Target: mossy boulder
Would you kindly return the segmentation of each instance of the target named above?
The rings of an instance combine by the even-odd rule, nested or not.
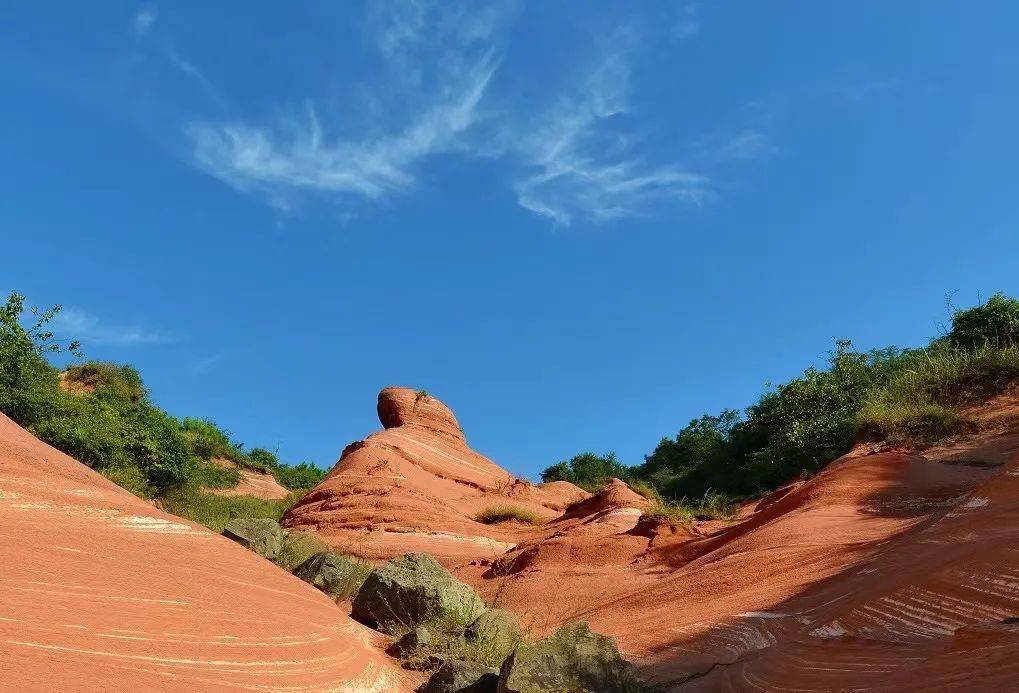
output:
[[[346,598],[355,592],[364,580],[366,568],[365,564],[345,555],[329,551],[320,551],[309,558],[294,569],[293,574],[335,598]]]
[[[637,678],[632,666],[621,657],[613,639],[593,632],[585,622],[578,622],[561,628],[551,636],[534,644],[518,647],[502,664],[497,691],[501,693],[560,693],[567,691],[574,693],[638,693],[645,690]]]
[[[458,580],[432,557],[422,553],[411,553],[392,559],[383,566],[372,571],[358,592],[352,604],[352,618],[387,632],[402,630],[424,624],[438,623],[446,631],[463,629],[485,611],[484,603],[472,588]]]
[[[421,653],[423,649],[427,647],[431,640],[431,634],[428,629],[422,626],[418,626],[404,634],[387,648],[386,652],[392,656],[402,659],[406,659],[411,658]]]
[[[280,551],[276,561],[280,566],[288,570],[293,570],[314,555],[321,552],[327,551],[329,547],[314,533],[300,530],[285,531]]]
[[[417,693],[496,693],[500,673],[498,669],[467,661],[451,659],[443,662],[427,681],[417,689]]]
[[[493,659],[497,659],[500,664],[520,644],[523,634],[518,618],[513,614],[501,609],[490,609],[482,614],[467,626],[465,633],[466,640],[491,652]]]
[[[224,527],[223,535],[239,543],[254,552],[270,560],[276,560],[280,552],[284,535],[283,530],[277,522],[271,519],[261,518],[241,518],[232,520]]]

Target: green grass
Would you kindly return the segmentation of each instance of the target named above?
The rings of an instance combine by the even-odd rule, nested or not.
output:
[[[650,484],[638,479],[632,479],[627,482],[630,488],[650,501],[650,508],[643,513],[645,517],[663,520],[678,525],[690,525],[694,520],[733,519],[738,511],[738,504],[727,495],[710,490],[695,504],[688,503],[685,499],[676,502],[666,499]]]
[[[897,373],[884,385],[868,393],[856,418],[857,429],[866,437],[916,444],[928,444],[975,429],[976,423],[960,413],[960,408],[1001,392],[1019,381],[1019,346],[1001,348],[985,345],[972,350],[955,350],[947,348],[933,348],[914,356],[908,366]]]
[[[314,554],[328,550],[328,546],[314,533],[296,530],[286,532],[276,563],[285,569],[291,571]]]
[[[185,488],[170,492],[161,499],[161,506],[166,511],[203,525],[220,533],[229,521],[236,518],[267,518],[279,520],[285,512],[299,500],[299,494],[293,494],[281,500],[270,500],[249,496],[222,496],[205,492],[195,488]]]
[[[542,524],[541,518],[533,512],[521,507],[508,505],[489,506],[476,514],[474,519],[478,522],[485,524],[495,524],[510,521],[515,521],[533,525]]]

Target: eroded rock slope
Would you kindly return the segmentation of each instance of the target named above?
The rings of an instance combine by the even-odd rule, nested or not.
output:
[[[0,413],[0,659],[0,688],[7,690],[279,690],[396,691],[409,689],[385,657],[366,644],[368,632],[343,614],[325,595],[238,545],[203,528],[157,510],[72,459],[40,442]]]

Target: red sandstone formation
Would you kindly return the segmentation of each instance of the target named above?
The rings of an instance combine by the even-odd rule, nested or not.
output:
[[[329,476],[285,516],[283,526],[314,531],[333,547],[375,559],[386,559],[411,551],[426,551],[449,565],[474,559],[490,559],[500,556],[536,530],[514,524],[486,525],[473,518],[488,507],[511,505],[531,512],[544,520],[554,519],[571,503],[589,495],[571,484],[559,482],[537,486],[516,478],[468,446],[454,414],[437,399],[412,389],[392,387],[384,389],[378,397],[378,415],[385,429],[347,447]]]
[[[232,488],[208,489],[208,492],[223,496],[239,496],[244,495],[253,496],[269,500],[280,500],[290,495],[291,491],[279,484],[274,475],[249,469],[239,468],[240,480],[237,486]],[[229,468],[237,468],[236,464],[229,460],[215,457],[211,462]]]
[[[603,503],[587,500],[547,527],[549,534],[526,541],[490,565],[462,565],[456,570],[502,606],[517,611],[541,633],[568,619],[586,618],[596,630],[616,636],[623,651],[638,662],[646,675],[673,690],[966,690],[1013,690],[1019,685],[1019,490],[1019,433],[984,434],[921,454],[862,448],[839,460],[807,482],[781,490],[748,510],[742,520],[711,532],[709,522],[685,531],[642,519],[627,531],[600,527],[598,519],[612,516]]]
[[[236,544],[205,529],[155,509],[74,460],[37,440],[0,414],[0,645],[0,689],[14,691],[45,690],[308,690],[379,691],[410,690],[411,684],[367,643],[370,632],[350,620],[320,592]]]

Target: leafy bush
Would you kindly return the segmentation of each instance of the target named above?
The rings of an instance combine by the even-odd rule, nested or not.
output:
[[[181,426],[189,440],[192,450],[197,457],[206,460],[217,458],[229,460],[239,465],[248,467],[252,466],[249,458],[242,451],[242,445],[236,443],[230,438],[230,434],[222,429],[210,420],[186,417],[181,422]]]
[[[499,505],[485,508],[476,515],[474,519],[478,522],[485,524],[495,524],[508,521],[517,521],[526,524],[536,525],[542,523],[541,518],[532,511],[517,506],[507,505]]]
[[[272,471],[279,483],[286,488],[293,491],[309,490],[315,487],[324,479],[326,472],[307,462],[294,465],[281,465],[273,468]]]
[[[63,379],[70,389],[79,393],[93,393],[100,390],[108,392],[116,398],[135,403],[141,402],[146,395],[140,375],[133,367],[105,362],[89,362],[68,367],[63,374]]]
[[[575,456],[568,461],[562,461],[545,469],[542,473],[543,482],[558,481],[568,481],[588,491],[594,491],[603,486],[614,478],[622,478],[628,475],[629,469],[618,461],[614,452],[601,456],[591,452],[585,452]]]
[[[266,471],[274,469],[280,465],[279,459],[275,453],[263,448],[257,447],[248,452],[248,457],[254,465],[261,468]]]
[[[954,311],[952,318],[952,329],[948,337],[949,344],[958,349],[975,349],[987,346],[1005,348],[1019,343],[1019,300],[1006,296],[1000,292],[993,295],[986,303],[967,309]]]

